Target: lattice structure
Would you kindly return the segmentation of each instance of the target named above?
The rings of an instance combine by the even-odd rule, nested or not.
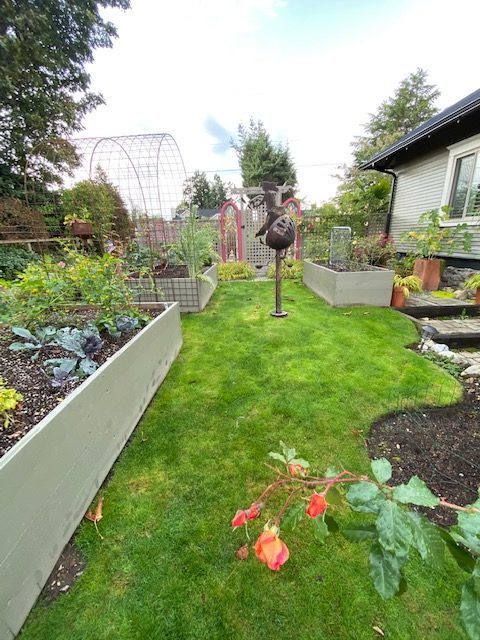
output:
[[[267,266],[275,259],[275,251],[264,244],[255,235],[265,222],[267,212],[267,208],[263,201],[263,190],[259,188],[238,188],[233,190],[233,198],[223,206],[220,215],[221,249],[220,253],[223,261],[236,260],[244,260],[256,268],[259,275],[263,275],[266,271]],[[296,217],[301,217],[301,209],[299,201],[292,197],[282,203],[282,192],[287,191],[291,187],[280,187],[277,193],[277,205],[283,204],[287,208],[288,212]],[[289,250],[289,256],[300,258],[300,240],[298,232],[296,242]]]
[[[329,262],[333,265],[344,265],[350,260],[352,247],[352,231],[350,227],[333,227],[330,236],[330,245]]]

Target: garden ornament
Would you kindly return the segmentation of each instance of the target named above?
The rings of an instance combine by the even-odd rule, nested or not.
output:
[[[256,237],[265,236],[265,244],[276,251],[276,309],[270,313],[275,317],[285,317],[288,313],[281,310],[281,260],[285,257],[287,248],[295,241],[296,231],[296,226],[293,220],[286,212],[284,207],[276,205],[277,186],[272,182],[265,181],[260,184],[264,192],[263,201],[266,205],[267,209],[267,216],[265,222],[256,234]]]

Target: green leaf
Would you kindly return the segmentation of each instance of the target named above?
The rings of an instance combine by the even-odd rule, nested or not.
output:
[[[477,560],[472,576],[463,586],[462,591],[460,609],[462,622],[471,640],[480,640],[480,590],[479,586],[480,580],[480,560]]]
[[[296,449],[287,447],[282,441],[280,441],[280,445],[282,449],[285,458],[288,464],[293,459],[296,457]]]
[[[340,506],[344,504],[344,498],[342,494],[338,490],[336,487],[331,487],[328,491],[326,495],[326,500],[329,505]]]
[[[324,518],[325,524],[327,525],[329,533],[335,533],[339,531],[339,526],[336,520],[330,515],[326,513],[325,515],[324,513]]]
[[[472,573],[475,562],[471,554],[462,546],[457,543],[447,531],[439,529],[439,534],[445,542],[448,550],[460,568],[468,573]]]
[[[430,565],[437,569],[441,567],[443,563],[444,551],[444,544],[438,528],[434,525],[424,516],[420,514],[412,512],[406,512],[406,516],[409,522],[412,535],[412,545],[416,548],[423,560],[427,561]]]
[[[303,468],[308,469],[310,466],[310,464],[305,460],[301,458],[294,458],[290,460],[289,459],[289,464],[296,465],[301,465]]]
[[[33,341],[34,343],[38,342],[37,338],[28,330],[26,328],[20,327],[12,327],[12,329],[11,329],[14,334],[29,340]]]
[[[328,467],[324,475],[325,478],[333,478],[339,475],[340,471],[333,467]]]
[[[405,513],[394,501],[385,501],[381,506],[379,515],[375,523],[379,538],[379,542],[385,551],[391,552],[399,556],[407,555],[410,544],[412,540],[412,533]]]
[[[329,534],[328,527],[324,521],[321,517],[313,518],[314,535],[315,539],[322,544],[324,544],[326,538]]]
[[[391,478],[392,474],[392,467],[390,462],[385,458],[379,458],[381,459],[373,460],[371,463],[372,472],[379,483],[386,483]]]
[[[40,349],[41,344],[37,344],[26,342],[14,342],[10,344],[8,348],[13,351],[17,351],[35,349],[35,350]]]
[[[370,513],[378,513],[381,505],[384,501],[384,497],[375,484],[368,482],[361,482],[350,486],[347,495],[347,500],[354,511]]]
[[[462,544],[477,555],[480,555],[480,497],[475,503],[469,506],[478,510],[474,512],[469,512],[465,511],[459,512],[457,526],[451,530],[451,534],[454,539]]]
[[[281,524],[282,528],[286,528],[291,530],[295,529],[300,522],[303,518],[305,514],[305,505],[302,501],[296,503],[289,508],[286,512],[282,519]]]
[[[405,484],[396,486],[393,490],[393,497],[398,501],[404,504],[412,504],[429,507],[435,507],[440,503],[440,499],[432,493],[423,480],[414,475],[405,486]]]
[[[341,531],[342,535],[347,539],[352,542],[358,542],[366,540],[371,540],[377,537],[377,532],[375,526],[372,524],[367,524],[365,525],[358,525],[354,528],[346,528]]]
[[[280,461],[284,464],[286,464],[286,460],[284,456],[278,453],[274,452],[269,452],[269,456],[274,459]]]
[[[375,588],[383,599],[387,599],[393,597],[399,590],[401,578],[401,565],[395,554],[388,552],[376,541],[372,546],[369,558],[370,572]]]

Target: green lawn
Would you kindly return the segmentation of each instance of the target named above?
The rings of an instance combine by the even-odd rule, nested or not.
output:
[[[292,557],[277,574],[253,558],[241,563],[233,554],[243,540],[243,531],[231,532],[230,521],[237,508],[247,507],[269,480],[267,453],[282,439],[322,471],[331,464],[359,472],[369,471],[369,460],[359,430],[366,432],[373,420],[403,399],[427,398],[447,403],[460,390],[452,378],[403,346],[417,339],[412,323],[390,310],[367,308],[331,309],[299,283],[284,283],[286,319],[273,319],[267,314],[273,305],[273,286],[271,282],[225,284],[219,287],[205,313],[183,317],[184,341],[182,352],[144,417],[128,449],[122,455],[105,490],[104,518],[99,525],[105,540],[99,539],[91,523],[82,523],[76,539],[88,559],[88,568],[72,590],[49,607],[40,601],[25,624],[22,639],[42,640],[167,639],[209,639],[356,640],[380,638],[372,627],[377,624],[389,639],[465,639],[458,616],[459,587],[463,577],[448,559],[445,569],[436,573],[415,560],[407,567],[408,591],[385,603],[376,593],[369,578],[366,547],[348,542],[338,534],[331,535],[324,547],[314,542],[306,523],[284,536]],[[263,524],[262,518],[251,526],[254,537]]]

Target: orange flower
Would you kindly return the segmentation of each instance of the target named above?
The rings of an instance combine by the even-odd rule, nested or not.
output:
[[[314,493],[311,497],[309,506],[306,510],[307,515],[312,518],[316,518],[317,516],[322,514],[326,511],[328,504],[324,496],[320,494]]]
[[[289,559],[289,552],[285,543],[278,538],[278,534],[273,530],[266,530],[261,533],[254,546],[256,555],[259,560],[267,565],[271,570],[278,571],[283,564]]]

